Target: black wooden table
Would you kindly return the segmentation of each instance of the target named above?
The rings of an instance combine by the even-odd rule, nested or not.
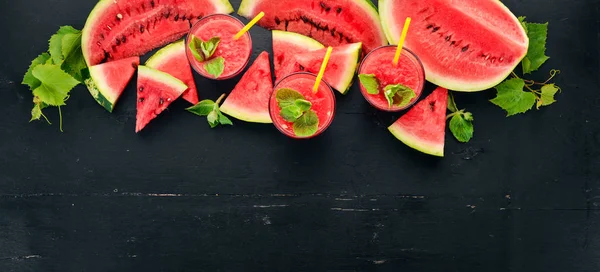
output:
[[[600,271],[600,64],[600,0],[503,0],[517,15],[525,15],[532,22],[550,22],[547,54],[552,57],[534,78],[542,79],[551,67],[563,71],[555,82],[564,89],[555,105],[510,118],[487,100],[495,96],[493,91],[456,95],[457,102],[475,115],[475,137],[469,144],[461,144],[446,134],[446,158],[440,159],[420,154],[400,143],[385,128],[400,115],[380,113],[368,106],[356,86],[345,96],[338,95],[338,111],[332,126],[321,136],[309,141],[294,141],[280,134],[273,126],[235,122],[234,126],[210,130],[205,120],[184,111],[185,101],[176,102],[141,134],[135,134],[135,82],[131,83],[112,115],[96,104],[82,85],[75,90],[63,111],[65,132],[58,132],[58,112],[49,109],[46,114],[56,124],[28,123],[32,96],[20,82],[30,61],[47,48],[47,40],[62,24],[81,28],[96,1],[38,0],[2,1],[2,30],[0,78],[0,271],[459,271]],[[213,98],[232,89],[239,77],[221,83],[197,77],[201,98]],[[271,32],[257,27],[250,30],[254,40],[253,59],[263,50],[271,50]],[[231,1],[237,10],[240,1]]]

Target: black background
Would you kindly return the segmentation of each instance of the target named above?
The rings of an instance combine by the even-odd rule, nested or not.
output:
[[[600,271],[600,142],[599,107],[600,0],[503,0],[516,15],[526,15],[529,21],[550,23],[547,54],[552,57],[532,79],[543,80],[552,67],[562,71],[555,81],[563,89],[555,105],[506,119],[504,111],[488,102],[495,91],[456,95],[459,106],[473,112],[475,119],[475,138],[468,144],[459,144],[447,133],[444,159],[423,155],[398,142],[386,129],[399,115],[381,113],[369,107],[355,85],[347,96],[337,95],[337,113],[331,126],[323,135],[308,141],[295,141],[280,134],[273,126],[235,122],[234,126],[210,129],[205,120],[184,111],[187,102],[177,101],[140,134],[135,134],[135,79],[131,83],[112,115],[95,103],[83,86],[76,87],[63,111],[65,133],[58,132],[58,111],[48,108],[46,115],[55,123],[51,126],[41,122],[29,123],[32,93],[20,83],[31,60],[47,49],[47,40],[62,24],[81,28],[95,1],[40,0],[2,1],[0,20],[2,29],[0,83],[0,271],[440,271]],[[214,99],[233,88],[239,77],[222,83],[196,78],[201,97]],[[253,59],[263,50],[271,51],[271,33],[256,26],[251,31],[254,43]],[[240,1],[231,1],[236,11]]]

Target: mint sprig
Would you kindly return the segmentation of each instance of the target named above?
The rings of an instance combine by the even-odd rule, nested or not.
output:
[[[359,80],[362,85],[366,90],[368,94],[372,94],[375,95],[379,93],[379,83],[377,79],[374,74],[359,74],[358,76]]]
[[[219,105],[225,96],[223,93],[215,102],[211,100],[206,99],[199,102],[195,105],[185,109],[188,111],[197,115],[202,116],[206,116],[209,124],[212,129],[220,124],[223,125],[233,125],[230,119],[220,112]]]
[[[204,41],[196,36],[191,34],[191,40],[188,46],[192,54],[198,62],[203,62],[210,59],[216,50],[220,42],[220,37],[214,37],[208,40],[209,41]]]
[[[394,105],[401,108],[407,106],[410,102],[416,95],[415,91],[409,87],[401,84],[391,84],[384,87],[384,94],[390,108]]]
[[[60,107],[64,105],[69,96],[70,91],[84,80],[83,70],[87,68],[81,48],[81,31],[69,26],[62,26],[49,40],[48,52],[43,53],[34,59],[31,63],[23,78],[22,84],[27,85],[33,94],[33,106],[30,121],[39,120],[43,117],[49,125],[51,123],[42,111],[49,106],[54,106],[58,107],[59,113],[59,128],[62,132],[62,115]]]
[[[446,120],[450,119],[449,128],[455,138],[460,142],[467,143],[473,136],[474,129],[473,126],[473,116],[470,112],[466,112],[465,109],[459,110],[454,100],[454,98],[451,92],[449,92],[448,97],[448,104],[447,108],[451,113],[447,115]]]
[[[217,78],[223,73],[224,67],[224,58],[220,56],[219,57],[209,60],[204,63],[204,67],[208,73]]]
[[[318,117],[315,111],[311,109],[312,103],[306,99],[302,94],[292,89],[286,88],[277,89],[276,99],[280,108],[280,116],[285,120],[293,123],[293,130],[296,136],[303,137],[308,137],[314,135],[317,131],[319,122]]]

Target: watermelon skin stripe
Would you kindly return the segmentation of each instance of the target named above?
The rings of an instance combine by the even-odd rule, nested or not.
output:
[[[107,111],[112,113],[112,112],[114,108],[114,102],[109,101],[97,88],[93,82],[94,81],[85,81],[86,85],[90,93],[97,103],[104,107]]]

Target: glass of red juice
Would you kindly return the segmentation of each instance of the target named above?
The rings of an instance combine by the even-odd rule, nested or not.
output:
[[[226,14],[212,14],[201,19],[191,28],[186,39],[186,54],[191,65],[196,72],[207,78],[219,80],[225,80],[236,76],[245,68],[249,61],[252,49],[252,41],[249,32],[245,32],[239,39],[235,40],[234,36],[245,26],[241,21],[234,17]],[[194,56],[189,48],[192,37],[193,35],[204,41],[207,41],[214,37],[219,37],[220,41],[215,52],[209,60],[220,56],[224,58],[224,66],[223,73],[217,78],[207,72],[204,66],[204,62],[199,62]]]
[[[425,74],[423,66],[419,58],[409,49],[403,48],[397,65],[393,64],[394,57],[397,47],[396,45],[388,45],[379,47],[370,52],[363,60],[359,68],[359,74],[374,74],[379,83],[379,94],[369,94],[362,84],[359,83],[362,95],[373,106],[384,111],[395,112],[403,110],[413,105],[419,98],[423,90],[425,82]],[[401,84],[410,88],[415,91],[416,96],[412,99],[408,105],[401,107],[394,105],[390,107],[384,93],[384,87],[391,84]]]
[[[335,112],[335,96],[333,91],[327,82],[321,79],[317,93],[313,92],[313,88],[317,77],[315,74],[304,72],[297,72],[289,75],[280,80],[274,87],[269,103],[269,112],[274,125],[280,132],[289,137],[296,139],[305,139],[312,138],[319,135],[331,125]],[[295,90],[304,96],[304,99],[312,103],[311,110],[315,111],[319,121],[317,130],[313,135],[305,137],[296,135],[293,128],[293,123],[285,120],[280,114],[281,109],[276,98],[277,91],[283,88],[287,88]]]

